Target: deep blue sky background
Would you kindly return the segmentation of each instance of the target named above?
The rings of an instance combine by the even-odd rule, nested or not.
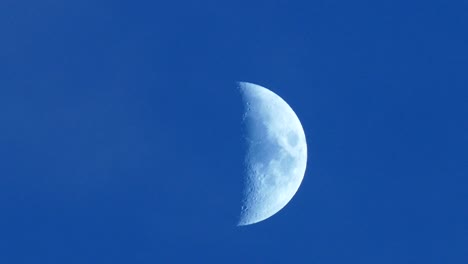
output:
[[[467,1],[170,1],[42,1],[2,0],[0,8],[0,263],[350,263],[468,263],[468,33]],[[243,151],[240,122],[242,113],[241,97],[235,86],[235,81],[248,81],[268,87],[286,100],[301,119],[308,140],[309,156],[307,171],[302,186],[291,202],[275,216],[259,224],[241,228],[235,226],[241,187]]]

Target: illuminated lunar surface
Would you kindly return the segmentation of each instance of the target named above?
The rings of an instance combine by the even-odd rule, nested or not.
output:
[[[307,146],[304,132],[301,124],[297,116],[290,106],[280,97],[266,88],[250,83],[240,82],[239,87],[244,101],[245,109],[243,120],[243,124],[246,130],[247,150],[245,161],[245,180],[241,211],[238,226],[253,224],[265,220],[278,212],[290,201],[297,191],[303,179],[306,168],[307,158]]]

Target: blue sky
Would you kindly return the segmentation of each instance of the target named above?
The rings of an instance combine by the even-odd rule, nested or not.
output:
[[[467,3],[463,1],[165,1],[43,1],[5,0],[0,5],[0,263],[382,263],[468,263],[468,152],[468,66]],[[298,193],[282,211],[262,223],[241,228],[235,226],[242,186],[242,165],[244,150],[241,132],[242,101],[236,86],[236,81],[248,81],[267,87],[285,99],[300,118],[307,137],[309,157],[307,171]]]

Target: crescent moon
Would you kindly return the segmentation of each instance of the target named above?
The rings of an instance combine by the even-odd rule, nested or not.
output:
[[[255,84],[244,82],[238,82],[244,103],[245,109],[243,117],[243,124],[246,130],[247,152],[245,160],[244,190],[238,226],[250,225],[264,220],[272,216],[282,209],[290,201],[297,191],[303,179],[305,173],[307,160],[307,145],[303,128],[297,116],[290,106],[280,97],[268,89]]]

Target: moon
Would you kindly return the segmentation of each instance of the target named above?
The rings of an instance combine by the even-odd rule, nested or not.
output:
[[[303,128],[297,116],[290,106],[280,97],[271,91],[261,86],[252,83],[238,82],[244,103],[243,127],[245,128],[245,138],[247,145],[247,152],[245,158],[244,189],[238,226],[250,225],[264,220],[272,216],[286,206],[296,193],[303,179],[305,173],[307,160],[307,145]]]

